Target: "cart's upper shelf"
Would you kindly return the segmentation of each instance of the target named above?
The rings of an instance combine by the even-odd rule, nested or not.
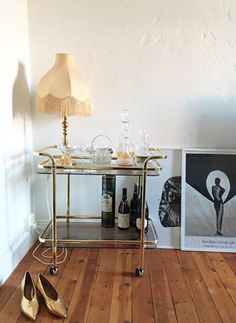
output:
[[[134,165],[130,166],[119,166],[116,161],[116,157],[112,157],[111,163],[107,164],[93,164],[91,159],[89,155],[84,155],[70,156],[73,161],[73,163],[69,165],[61,165],[60,160],[62,155],[58,154],[54,154],[56,149],[58,150],[58,146],[49,146],[34,152],[35,155],[45,157],[43,160],[38,163],[38,167],[37,172],[43,174],[47,174],[52,173],[52,169],[55,168],[57,174],[64,174],[87,175],[107,175],[111,174],[116,175],[135,175],[133,176],[142,175],[144,171],[149,175],[155,176],[159,174],[159,172],[162,168],[158,161],[160,159],[165,159],[166,155],[162,153],[159,149],[155,148],[150,148],[150,155],[145,157],[140,156],[137,160]],[[54,153],[51,151],[54,150]]]

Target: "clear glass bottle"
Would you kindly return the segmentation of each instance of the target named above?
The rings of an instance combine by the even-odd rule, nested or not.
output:
[[[121,166],[131,166],[135,164],[135,157],[134,148],[130,138],[129,124],[128,109],[124,109],[121,116],[122,118],[122,123],[123,127],[121,135],[121,138],[117,148],[117,164]]]
[[[117,164],[121,166],[130,166],[134,165],[134,151],[132,151],[130,150],[131,146],[129,138],[126,135],[123,139],[123,144],[122,149],[117,159]]]
[[[149,155],[149,148],[150,144],[148,136],[148,134],[147,130],[140,130],[139,133],[139,140],[137,146],[137,156],[146,157]]]

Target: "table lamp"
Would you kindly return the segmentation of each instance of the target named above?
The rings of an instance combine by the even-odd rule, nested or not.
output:
[[[75,65],[75,59],[74,55],[65,53],[57,53],[55,62],[51,69],[43,76],[39,82],[37,89],[36,102],[36,107],[35,109],[37,113],[62,115],[63,119],[62,123],[63,129],[63,139],[62,152],[69,156],[70,146],[67,139],[68,129],[68,116],[75,116],[86,117],[92,115],[92,111],[89,92],[86,84]],[[70,162],[67,157],[67,163]]]

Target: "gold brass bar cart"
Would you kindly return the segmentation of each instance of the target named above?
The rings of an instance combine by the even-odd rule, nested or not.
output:
[[[45,244],[50,244],[52,249],[52,263],[49,269],[51,274],[56,274],[58,270],[57,257],[58,246],[70,246],[78,244],[82,246],[134,246],[139,247],[140,252],[139,265],[135,270],[136,276],[142,276],[144,272],[144,249],[146,245],[157,245],[158,241],[157,234],[151,220],[149,222],[149,229],[147,235],[145,232],[145,211],[146,189],[147,176],[157,176],[162,168],[158,161],[167,157],[158,148],[150,148],[150,156],[141,158],[134,166],[118,166],[116,162],[116,158],[112,158],[111,164],[103,165],[94,165],[89,157],[79,156],[70,156],[74,163],[69,166],[62,166],[57,162],[61,159],[61,154],[55,155],[50,152],[59,148],[55,145],[46,147],[34,152],[36,156],[44,157],[38,164],[37,173],[42,174],[50,174],[52,177],[52,208],[51,219],[39,238],[40,243]],[[101,228],[101,216],[81,215],[76,216],[70,214],[70,197],[71,175],[104,175],[127,176],[138,176],[140,182],[142,186],[141,209],[141,233],[137,234],[135,229],[131,228],[126,232],[118,230],[116,225],[115,228]],[[66,174],[67,178],[66,215],[57,215],[57,194],[56,190],[57,176]]]

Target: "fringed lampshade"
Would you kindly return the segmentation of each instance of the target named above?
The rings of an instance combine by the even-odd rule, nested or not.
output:
[[[55,114],[63,116],[63,145],[68,146],[67,135],[67,129],[68,125],[67,116],[76,116],[87,117],[92,115],[92,111],[89,92],[85,82],[76,68],[74,56],[70,54],[58,53],[56,56],[56,60],[54,65],[42,78],[39,83],[37,88],[36,105],[36,112],[46,114]]]

